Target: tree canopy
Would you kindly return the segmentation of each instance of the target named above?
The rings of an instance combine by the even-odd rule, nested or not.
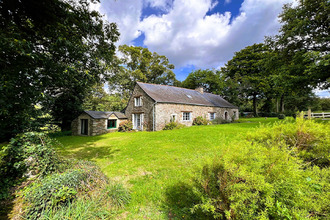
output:
[[[84,96],[94,84],[106,78],[109,69],[113,63],[115,48],[114,42],[118,39],[119,33],[115,24],[104,22],[100,14],[95,11],[90,11],[90,4],[97,1],[90,0],[47,0],[43,1],[33,0],[5,0],[0,2],[0,46],[1,50],[0,59],[1,78],[0,83],[0,103],[1,107],[0,116],[0,139],[7,138],[32,127],[31,121],[37,120],[40,113],[36,105],[41,105],[43,109],[42,115],[49,111],[56,121],[60,121],[63,128],[68,129],[71,120],[79,112]]]
[[[270,52],[268,47],[263,44],[255,44],[245,48],[240,51],[235,53],[235,55],[225,66],[222,70],[225,76],[225,78],[229,78],[230,81],[235,82],[235,89],[239,90],[246,97],[253,100],[253,106],[254,114],[257,115],[257,100],[268,90],[269,86],[268,73],[265,66]]]
[[[195,89],[198,87],[202,87],[206,92],[217,94],[221,94],[224,86],[223,85],[223,81],[220,80],[221,76],[219,71],[206,69],[207,70],[203,70],[199,69],[190,73],[186,79],[182,82],[182,86],[186,88]]]
[[[173,71],[174,67],[165,56],[159,55],[155,52],[150,52],[147,48],[124,45],[120,45],[118,49],[121,55],[119,59],[120,70],[115,73],[109,81],[110,90],[116,90],[126,94],[130,93],[133,89],[136,82],[137,81],[148,83],[162,84],[165,85],[176,85],[179,81],[177,80]]]

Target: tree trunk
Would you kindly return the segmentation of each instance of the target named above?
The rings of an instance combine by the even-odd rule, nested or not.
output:
[[[284,107],[284,95],[282,95],[280,101],[281,114],[282,112],[283,114],[285,110]]]
[[[253,108],[254,116],[257,117],[258,116],[257,111],[257,98],[255,93],[253,96]]]
[[[279,106],[278,97],[276,97],[276,113],[280,112],[279,111]]]

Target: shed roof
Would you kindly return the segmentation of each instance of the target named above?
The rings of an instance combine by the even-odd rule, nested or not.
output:
[[[102,111],[83,111],[90,116],[95,119],[103,119],[108,118],[113,114],[115,114],[118,119],[125,119],[127,118],[125,114],[121,112],[110,112],[106,111],[108,112]]]
[[[169,103],[184,104],[197,105],[206,106],[219,107],[234,108],[238,108],[225,100],[219,95],[203,92],[205,93],[201,93],[195,90],[177,87],[173,86],[144,83],[138,82],[137,84],[154,100],[159,103]]]

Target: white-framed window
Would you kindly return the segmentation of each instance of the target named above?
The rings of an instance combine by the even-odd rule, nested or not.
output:
[[[142,106],[142,96],[138,97],[135,97],[134,100],[135,106]]]
[[[212,112],[208,114],[210,115],[209,116],[210,120],[214,120],[216,117],[216,113]]]
[[[181,120],[186,121],[190,121],[191,119],[191,112],[183,112],[183,119]]]

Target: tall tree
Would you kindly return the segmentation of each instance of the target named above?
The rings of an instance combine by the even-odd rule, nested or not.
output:
[[[31,128],[31,121],[38,118],[38,110],[35,106],[40,103],[44,114],[46,109],[60,122],[63,129],[68,129],[72,118],[79,112],[83,98],[91,86],[105,78],[109,69],[112,65],[115,48],[114,42],[117,41],[119,35],[116,25],[104,22],[100,14],[95,11],[90,11],[90,4],[97,1],[91,0],[46,0],[42,1],[36,0],[2,0],[0,4],[0,69],[1,73],[0,84],[0,139],[7,138],[15,134]]]
[[[194,89],[198,87],[203,87],[204,91],[216,94],[222,94],[222,91],[224,86],[221,80],[220,79],[220,71],[210,70],[208,69],[204,70],[200,70],[200,69],[190,73],[186,79],[182,82],[182,86],[186,88]]]
[[[133,90],[136,81],[159,84],[170,85],[175,85],[179,83],[176,79],[175,75],[173,71],[174,67],[165,56],[159,55],[155,52],[154,53],[150,52],[147,48],[131,46],[123,45],[118,48],[122,56],[120,62],[122,67],[109,81],[110,89],[114,90],[118,90],[126,94]]]
[[[245,48],[240,51],[235,53],[235,55],[225,66],[222,70],[224,74],[227,81],[231,81],[231,84],[236,87],[235,90],[240,91],[240,94],[253,101],[253,110],[255,115],[257,115],[257,105],[258,99],[260,99],[269,88],[269,84],[268,79],[269,74],[266,70],[265,64],[269,56],[269,48],[263,44],[255,44]]]
[[[305,79],[304,84],[315,88],[316,87],[321,86],[325,88],[328,88],[330,84],[329,66],[330,58],[330,44],[329,40],[330,30],[330,16],[330,1],[326,0],[299,0],[296,5],[290,4],[285,5],[282,13],[279,17],[282,24],[279,34],[275,38],[277,48],[281,53],[283,59],[290,63],[300,67],[300,72],[295,71],[295,75],[300,76]],[[300,65],[302,61],[304,65]]]

